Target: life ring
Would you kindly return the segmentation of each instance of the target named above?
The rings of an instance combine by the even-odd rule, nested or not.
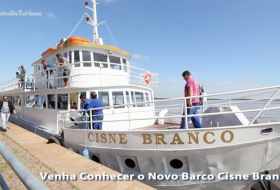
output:
[[[147,72],[145,76],[145,80],[147,84],[151,83],[152,82],[152,78],[151,73]]]

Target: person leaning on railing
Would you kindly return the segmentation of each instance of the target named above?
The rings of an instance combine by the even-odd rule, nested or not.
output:
[[[83,117],[82,118],[83,121],[89,121],[89,111],[86,110],[90,109],[88,107],[92,100],[93,99],[87,99],[85,95],[80,95],[81,104],[82,114]],[[86,129],[87,128],[86,125],[84,125]],[[91,126],[88,127],[91,129]]]
[[[60,54],[59,53],[57,54],[56,55],[58,62],[57,61],[56,65],[59,66],[63,67],[63,77],[65,85],[65,87],[68,87],[69,85],[69,79],[70,71],[70,67],[67,61],[67,59]]]
[[[21,87],[24,88],[25,84],[25,79],[26,71],[23,65],[22,64],[20,68],[19,66],[20,73],[19,77],[20,75]]]
[[[53,66],[52,68],[51,64],[48,63],[44,60],[42,60],[43,68],[43,69],[41,70],[46,71],[47,79],[47,88],[52,89],[53,87],[53,79],[52,81],[53,75]]]
[[[193,78],[192,77],[190,72],[188,71],[184,71],[182,75],[182,76],[187,83],[186,82],[185,89],[185,97],[198,96],[199,96],[199,87],[195,79]],[[187,99],[187,114],[189,115],[193,115],[198,113],[198,107],[200,106],[200,102],[199,98],[189,98],[191,99]],[[196,117],[188,117],[188,122],[191,120],[195,128],[199,128],[203,127],[201,125],[200,119],[197,115]],[[186,127],[186,123],[185,118],[182,118],[181,125],[180,129],[185,129]],[[183,114],[185,115],[185,109]]]
[[[7,96],[3,96],[3,101],[0,101],[0,107],[2,123],[2,131],[5,132],[6,132],[7,124],[8,120],[10,116],[10,114],[16,114],[16,111],[14,106],[10,100],[9,102]]]
[[[89,105],[88,104],[88,109],[95,108],[99,108],[101,109],[96,109],[92,110],[92,120],[95,121],[102,121],[103,119],[103,112],[102,108],[103,106],[101,101],[97,98],[97,94],[96,92],[92,92],[91,95],[91,99],[92,99]],[[92,125],[92,129],[101,130],[102,130],[102,122],[94,122]]]

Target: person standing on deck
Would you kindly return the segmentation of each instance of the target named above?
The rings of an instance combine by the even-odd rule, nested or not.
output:
[[[182,75],[182,76],[187,83],[186,82],[185,89],[185,97],[198,96],[199,96],[199,87],[195,79],[193,78],[192,77],[190,72],[188,71],[184,71]],[[197,114],[198,110],[198,106],[200,106],[200,102],[199,98],[190,98],[192,99],[187,99],[187,113],[188,115],[192,115]],[[195,128],[199,128],[203,127],[201,125],[200,119],[197,115],[196,117],[188,117],[188,122],[191,120]],[[185,129],[186,127],[185,118],[182,118],[181,125],[180,129]],[[185,113],[184,114],[185,116]]]
[[[8,120],[10,116],[10,114],[16,114],[16,111],[12,103],[9,101],[8,100],[7,96],[3,96],[3,101],[0,101],[0,107],[2,123],[2,131],[6,132],[7,124]]]
[[[67,59],[60,54],[59,53],[57,54],[56,55],[58,62],[57,61],[56,65],[59,66],[63,67],[63,78],[65,85],[65,87],[68,87],[69,86],[69,82],[70,68],[69,64],[67,63]]]
[[[53,70],[51,65],[44,60],[42,60],[43,68],[43,69],[41,70],[46,71],[47,78],[47,82],[46,85],[47,83],[47,88],[52,89],[53,87]]]
[[[89,104],[90,104],[92,100],[90,99],[86,99],[86,96],[84,95],[80,95],[81,105],[81,109],[86,109],[87,111]]]
[[[26,71],[23,65],[21,65],[20,70],[20,74],[21,88],[24,88],[25,86],[25,79]]]
[[[103,119],[103,109],[102,111],[101,107],[103,107],[102,102],[97,98],[97,94],[96,92],[92,92],[91,94],[91,98],[92,100],[88,107],[88,109],[95,108],[99,108],[101,109],[98,109],[92,110],[92,120],[95,121],[102,121]],[[102,122],[96,122],[91,126],[93,126],[92,129],[102,130]]]
[[[89,121],[89,115],[90,115],[88,111],[87,111],[89,108],[89,104],[90,104],[92,100],[91,99],[87,99],[85,95],[81,94],[80,97],[81,102],[82,116],[83,116],[82,121]],[[88,128],[91,129],[90,124],[86,123],[84,123],[83,126],[84,128]]]

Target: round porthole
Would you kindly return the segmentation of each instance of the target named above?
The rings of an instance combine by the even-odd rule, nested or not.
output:
[[[91,159],[96,162],[99,163],[100,163],[100,160],[98,156],[94,155],[92,155]]]
[[[125,164],[127,167],[132,169],[136,167],[136,165],[135,161],[134,161],[131,159],[126,159],[125,162]]]
[[[174,159],[170,161],[170,166],[175,169],[179,169],[183,167],[183,162],[181,160],[177,159]]]

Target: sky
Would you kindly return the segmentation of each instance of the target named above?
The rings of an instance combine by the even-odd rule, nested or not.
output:
[[[280,84],[280,21],[280,0],[172,0],[100,0],[98,7],[98,21],[106,20],[106,24],[100,25],[99,32],[106,45],[115,45],[132,54],[131,64],[149,70],[154,73],[159,73],[160,84],[155,88],[156,96],[161,97],[174,97],[183,96],[184,82],[181,75],[184,70],[189,70],[200,85],[204,85],[206,92],[211,93],[269,86]],[[84,6],[85,1],[75,0],[0,0],[0,12],[21,11],[41,12],[42,16],[0,16],[0,53],[1,57],[0,62],[0,78],[15,73],[19,65],[29,65],[41,55],[46,49],[59,43],[60,39],[67,37],[85,12],[89,12]],[[84,19],[73,35],[92,39],[92,29]]]

